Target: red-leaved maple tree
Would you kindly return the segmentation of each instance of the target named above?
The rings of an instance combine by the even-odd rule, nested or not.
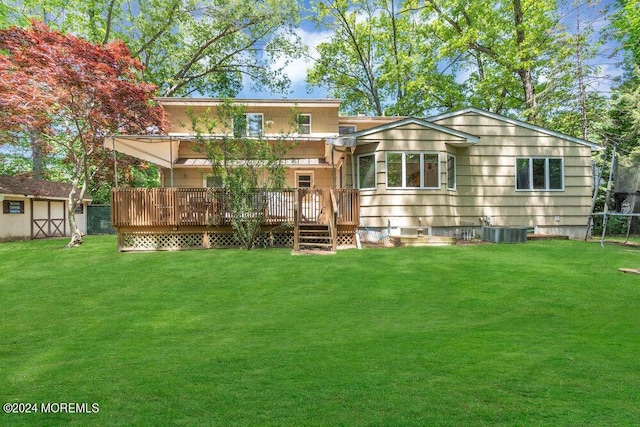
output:
[[[164,133],[166,125],[162,109],[152,102],[156,87],[140,81],[142,65],[130,55],[128,48],[121,42],[97,45],[72,35],[52,31],[43,23],[32,21],[29,29],[13,27],[0,31],[0,132],[5,143],[9,138],[37,134],[49,150],[70,165],[72,189],[68,198],[68,216],[71,235],[70,247],[82,244],[82,234],[77,226],[74,211],[85,196],[89,182],[107,167],[110,160],[109,151],[102,146],[106,136],[116,134],[135,134]]]

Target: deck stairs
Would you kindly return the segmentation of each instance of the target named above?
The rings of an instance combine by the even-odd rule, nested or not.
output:
[[[299,223],[298,250],[300,252],[315,252],[319,251],[334,252],[334,247],[333,240],[329,224]]]

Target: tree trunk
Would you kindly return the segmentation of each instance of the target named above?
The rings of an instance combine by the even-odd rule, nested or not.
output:
[[[39,180],[44,180],[44,164],[43,145],[42,147],[43,142],[40,136],[40,132],[36,130],[32,130],[30,133],[30,140],[32,152],[32,162],[33,178]]]
[[[72,208],[70,203],[68,213],[71,236],[70,242],[67,244],[67,248],[71,248],[80,246],[83,242],[83,236],[77,225],[75,217],[75,206]]]
[[[537,111],[537,103],[534,82],[533,71],[530,65],[523,67],[518,67],[516,71],[521,80],[524,92],[526,109],[525,115],[528,121],[532,123],[536,123],[538,118]],[[516,41],[521,63],[526,64],[531,61],[531,56],[525,45],[526,38],[524,20],[524,10],[522,6],[521,0],[512,0],[514,15],[514,25],[516,33]]]
[[[80,204],[84,196],[84,191],[79,191],[78,185],[79,179],[75,178],[72,182],[72,188],[68,197],[68,220],[71,236],[70,242],[65,246],[68,248],[79,247],[83,242],[83,233],[79,230],[75,216],[75,210],[78,204]]]
[[[528,69],[518,69],[517,71],[522,83],[524,92],[526,109],[525,115],[528,122],[535,124],[537,123],[538,117],[537,110],[538,108],[533,80],[533,73],[531,69],[527,68]]]

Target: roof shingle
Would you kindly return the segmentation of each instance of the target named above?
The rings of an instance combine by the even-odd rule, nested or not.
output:
[[[37,198],[67,198],[72,188],[72,184],[27,178],[17,177],[6,175],[0,175],[0,194],[12,194],[30,196]]]

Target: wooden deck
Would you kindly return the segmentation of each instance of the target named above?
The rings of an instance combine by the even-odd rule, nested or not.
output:
[[[231,195],[228,190],[221,188],[114,188],[111,194],[111,220],[118,234],[118,245],[120,250],[182,249],[233,246],[232,229]],[[357,190],[345,189],[291,189],[279,191],[256,191],[245,198],[247,219],[260,219],[265,236],[265,240],[276,246],[292,246],[297,249],[300,238],[300,228],[311,224],[327,226],[331,237],[331,249],[335,250],[336,245],[346,244],[355,239],[355,232],[359,222],[359,199]]]

